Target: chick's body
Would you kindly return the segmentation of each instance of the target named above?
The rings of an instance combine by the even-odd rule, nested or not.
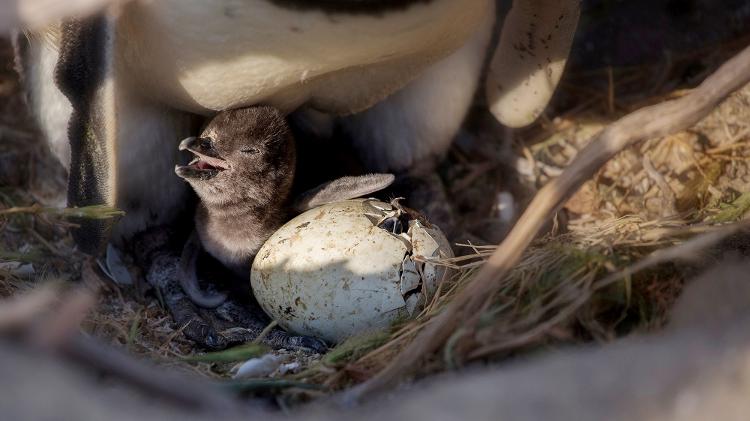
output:
[[[211,120],[198,138],[188,138],[181,143],[180,148],[191,151],[196,157],[189,165],[176,167],[177,174],[190,183],[201,200],[195,216],[196,230],[204,249],[223,264],[240,275],[247,275],[252,259],[267,238],[284,223],[290,214],[289,206],[296,161],[296,154],[294,141],[284,117],[273,107],[257,106],[221,112]]]

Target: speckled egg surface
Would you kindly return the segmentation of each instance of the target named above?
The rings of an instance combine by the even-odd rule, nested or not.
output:
[[[408,231],[397,233],[377,226],[400,211],[390,204],[371,199],[362,199],[332,203],[308,211],[296,217],[279,229],[262,247],[254,260],[251,273],[251,284],[255,295],[262,308],[282,327],[294,333],[314,336],[335,343],[353,335],[387,327],[396,319],[415,316],[429,300],[446,272],[445,268],[423,261],[430,258],[453,256],[449,244],[438,228],[416,219],[408,221]]]

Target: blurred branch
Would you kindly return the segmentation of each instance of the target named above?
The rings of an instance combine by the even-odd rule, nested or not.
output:
[[[57,286],[48,285],[36,289],[24,295],[19,296],[12,299],[3,301],[0,307],[0,334],[19,329],[27,325],[44,310],[52,306],[57,299],[59,289]]]
[[[65,294],[62,298],[57,309],[44,317],[42,321],[32,326],[29,332],[29,340],[35,345],[47,349],[54,349],[63,346],[69,339],[77,334],[81,324],[85,317],[97,305],[97,291],[86,287],[79,287]]]
[[[544,226],[570,197],[607,162],[624,148],[650,138],[655,138],[679,131],[692,126],[708,114],[729,95],[750,82],[750,46],[721,67],[698,87],[684,97],[643,108],[622,118],[599,133],[576,157],[560,176],[549,183],[537,194],[508,236],[500,245],[475,278],[439,315],[429,321],[425,327],[407,347],[386,368],[373,378],[345,393],[341,398],[344,403],[349,404],[392,385],[419,366],[419,362],[437,352],[458,328],[474,331],[479,317],[491,302],[495,295],[499,280],[506,276]]]
[[[88,369],[124,381],[148,396],[158,398],[188,408],[209,410],[216,414],[239,413],[242,409],[241,405],[218,387],[207,382],[190,379],[176,373],[168,373],[149,364],[134,359],[122,351],[105,345],[80,333],[80,324],[97,303],[97,290],[89,287],[78,287],[64,293],[60,284],[44,286],[24,295],[0,302],[0,338],[12,338],[32,348],[61,355]]]
[[[91,338],[75,335],[67,340],[60,349],[65,356],[90,369],[94,369],[103,374],[114,377],[129,384],[148,396],[160,398],[190,409],[210,410],[218,414],[239,411],[240,404],[224,393],[218,388],[207,382],[190,379],[176,373],[158,369],[152,365],[135,359],[123,352],[100,343]]]

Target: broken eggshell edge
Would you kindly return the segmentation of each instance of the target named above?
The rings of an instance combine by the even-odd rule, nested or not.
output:
[[[396,211],[391,204],[372,199],[360,199],[330,203],[308,211],[291,220],[270,237],[259,251],[252,265],[251,284],[254,295],[265,312],[283,328],[296,334],[314,336],[332,343],[338,343],[351,336],[387,328],[396,320],[415,317],[431,299],[440,281],[446,277],[448,268],[421,261],[425,259],[451,257],[453,253],[447,240],[438,227],[410,219],[407,233],[395,234],[377,226],[378,222]]]

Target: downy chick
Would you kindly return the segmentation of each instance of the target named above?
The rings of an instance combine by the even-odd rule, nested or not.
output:
[[[228,268],[241,276],[247,276],[253,258],[265,241],[284,223],[297,213],[328,202],[353,198],[372,193],[390,185],[395,178],[390,173],[340,178],[317,187],[296,198],[292,198],[292,187],[295,175],[296,159],[295,142],[284,116],[274,108],[265,105],[222,111],[210,121],[199,137],[190,137],[180,142],[179,149],[191,151],[196,156],[188,165],[175,167],[175,172],[192,186],[200,200],[195,216],[196,232],[204,249]],[[190,266],[191,278],[184,280],[183,287],[195,302],[208,307],[218,305],[220,297],[208,298],[199,291],[194,273],[195,251],[183,254],[184,265]]]

